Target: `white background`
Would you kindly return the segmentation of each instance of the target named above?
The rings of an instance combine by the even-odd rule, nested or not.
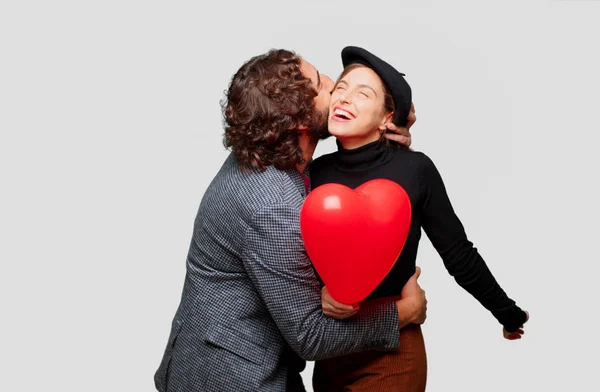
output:
[[[424,329],[429,361],[428,391],[600,391],[597,373],[599,342],[597,330],[599,217],[598,144],[600,1],[584,1],[462,0],[231,2],[105,0],[101,1],[4,1],[0,6],[0,271],[2,391],[150,391],[181,293],[192,226],[201,197],[227,154],[222,145],[220,101],[233,73],[249,58],[273,48],[293,49],[334,80],[341,70],[340,51],[346,44],[365,47],[402,70],[413,89],[418,119],[413,129],[413,147],[428,154],[439,167],[455,207],[469,235],[508,294],[532,314],[523,341],[504,341],[497,321],[451,279],[425,236],[417,262],[424,269],[420,282],[428,293],[429,311]],[[319,146],[316,155],[334,150],[333,139]],[[303,374],[310,381],[311,363]]]

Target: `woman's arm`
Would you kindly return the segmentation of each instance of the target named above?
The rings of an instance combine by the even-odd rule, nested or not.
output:
[[[517,332],[527,319],[527,314],[517,306],[513,300],[507,296],[494,277],[478,251],[468,239],[462,224],[454,211],[449,199],[442,179],[435,165],[426,155],[422,154],[422,161],[419,166],[419,183],[420,193],[419,206],[422,212],[422,227],[441,257],[448,272],[454,277],[458,284],[479,301],[484,307],[490,311],[509,333]]]

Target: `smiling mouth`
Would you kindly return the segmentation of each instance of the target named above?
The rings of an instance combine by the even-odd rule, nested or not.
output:
[[[334,119],[343,120],[348,121],[346,120],[350,120],[355,117],[354,116],[353,114],[347,111],[340,108],[335,108],[333,112],[332,118]]]
[[[333,117],[336,118],[346,120],[350,120],[350,117],[347,116],[342,114],[334,114]]]

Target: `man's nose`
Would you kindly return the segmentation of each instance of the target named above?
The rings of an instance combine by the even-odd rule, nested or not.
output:
[[[333,89],[335,84],[331,78],[326,75],[321,75],[325,81],[325,86],[327,89],[327,91],[332,92]]]

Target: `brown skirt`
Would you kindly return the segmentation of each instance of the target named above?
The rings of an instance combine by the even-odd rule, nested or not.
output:
[[[358,392],[366,391],[375,392],[379,391],[394,392],[425,392],[427,373],[427,364],[425,348],[422,332],[419,325],[412,324],[400,329],[400,346],[398,350],[390,352],[380,351],[366,351],[324,360],[316,361],[313,376],[313,388],[315,392]]]

